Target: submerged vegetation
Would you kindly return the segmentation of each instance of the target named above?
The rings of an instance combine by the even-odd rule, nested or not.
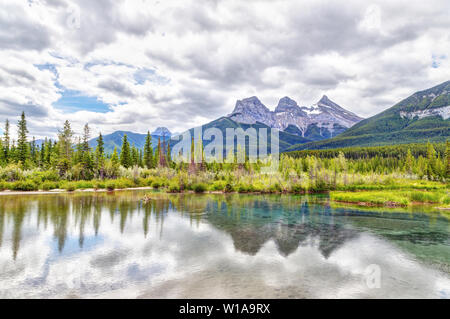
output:
[[[26,191],[63,189],[69,191],[80,189],[105,189],[110,190],[137,187],[150,187],[173,193],[189,191],[197,193],[209,192],[268,193],[308,193],[332,191],[351,191],[359,193],[332,193],[333,199],[348,202],[366,202],[376,204],[391,202],[407,205],[411,202],[432,202],[448,204],[448,182],[450,174],[450,144],[415,144],[404,146],[338,149],[323,151],[307,151],[282,154],[276,171],[263,171],[265,164],[261,162],[251,163],[248,158],[242,163],[233,162],[221,163],[204,161],[200,163],[177,163],[171,159],[170,146],[159,140],[154,148],[152,138],[148,133],[144,149],[140,150],[130,145],[125,134],[121,151],[120,155],[116,150],[110,155],[105,152],[101,133],[95,150],[89,146],[90,129],[87,123],[81,137],[75,138],[69,122],[65,122],[56,141],[45,139],[40,146],[34,139],[29,143],[25,114],[22,113],[18,126],[18,142],[10,141],[9,122],[6,122],[0,150],[0,190]]]

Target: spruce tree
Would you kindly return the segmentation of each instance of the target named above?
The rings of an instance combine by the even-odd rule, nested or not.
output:
[[[121,165],[125,167],[125,168],[129,168],[132,165],[131,160],[131,154],[130,147],[126,133],[123,138],[122,149],[121,148],[120,161]]]
[[[144,160],[144,166],[150,169],[154,167],[153,151],[151,143],[151,135],[149,131],[148,131],[144,147],[144,157],[143,162]]]
[[[161,146],[161,140],[159,136],[158,140],[157,151],[157,155],[156,159],[157,161],[157,165],[158,167],[162,165],[163,165],[163,157],[164,155]]]
[[[414,159],[411,152],[411,149],[408,149],[406,158],[405,163],[405,167],[409,174],[412,174],[413,162]]]
[[[34,165],[36,165],[37,161],[37,147],[35,138],[33,135],[32,141],[30,146],[31,154],[31,159]]]
[[[10,137],[9,128],[10,126],[9,121],[10,120],[6,119],[4,132],[3,145],[3,149],[5,161],[7,164],[9,159],[10,143]]]
[[[445,176],[446,178],[450,178],[450,143],[447,139],[446,143],[445,156]]]
[[[167,148],[167,152],[166,159],[167,165],[168,167],[172,167],[171,151],[170,144],[171,143],[168,143]]]
[[[427,144],[427,167],[426,172],[428,179],[432,179],[433,175],[434,176],[436,169],[436,152],[433,146],[429,141]]]
[[[113,153],[111,157],[111,161],[113,165],[114,166],[118,166],[120,164],[119,155],[118,157],[117,147],[115,147]]]
[[[72,155],[73,151],[72,144],[73,132],[70,123],[67,119],[64,124],[63,130],[59,132],[58,139],[58,143],[56,147],[50,146],[58,151],[57,158],[57,165],[61,175],[65,174],[70,167],[72,159]],[[52,164],[52,156],[53,152],[49,152],[50,160],[50,164]]]
[[[28,133],[26,120],[24,111],[23,113],[22,111],[21,118],[18,123],[18,130],[17,153],[17,160],[21,162],[24,165],[29,155],[29,146],[27,142],[27,135]]]
[[[104,168],[105,160],[104,147],[104,143],[103,138],[101,133],[100,131],[97,141],[97,145],[95,153],[95,159],[96,169],[101,179],[104,177]]]

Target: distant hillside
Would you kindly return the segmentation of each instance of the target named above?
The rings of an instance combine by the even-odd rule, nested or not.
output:
[[[427,142],[443,142],[450,137],[450,80],[432,88],[423,91],[417,92],[385,111],[377,115],[360,122],[337,137],[321,141],[292,146],[288,150],[322,149],[355,146],[361,146],[384,145]]]
[[[225,147],[226,141],[226,128],[242,128],[244,131],[251,127],[256,129],[257,133],[260,128],[266,128],[268,136],[268,143],[270,143],[270,133],[271,128],[265,124],[257,122],[254,124],[249,124],[239,123],[233,120],[228,117],[222,117],[218,119],[202,126],[203,132],[210,128],[217,128],[221,130],[223,137]],[[281,131],[279,133],[279,145],[280,151],[283,151],[295,144],[304,143],[311,141],[303,137],[285,132]],[[203,142],[206,146],[210,141],[203,140]],[[194,128],[189,130],[193,136],[194,132]]]
[[[105,147],[105,153],[112,153],[115,147],[120,154],[123,138],[125,133],[131,146],[133,145],[139,149],[143,149],[144,147],[147,134],[141,134],[128,131],[116,131],[116,132],[103,136]],[[160,133],[165,135],[165,139],[169,140],[171,133],[165,128],[159,128],[154,132],[152,134],[152,144],[153,148],[157,148],[158,138],[160,138],[163,142],[163,136],[158,134]],[[96,149],[98,137],[88,141],[91,148]]]

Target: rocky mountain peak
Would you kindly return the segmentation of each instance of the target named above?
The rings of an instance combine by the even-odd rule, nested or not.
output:
[[[276,106],[275,112],[283,112],[295,110],[300,110],[298,105],[296,101],[286,96],[281,99],[280,100],[277,107]]]
[[[151,133],[151,135],[158,136],[164,136],[169,137],[173,134],[165,127],[158,127],[155,131]]]
[[[245,123],[253,124],[257,122],[261,122],[264,123],[273,121],[273,116],[271,111],[255,96],[237,101],[234,111],[228,116],[232,119],[238,122]]]
[[[329,132],[329,135],[333,136],[354,125],[363,119],[355,114],[344,109],[324,95],[319,102],[309,107],[304,106],[300,107],[296,101],[286,96],[281,99],[274,111],[270,111],[257,97],[252,97],[237,101],[235,109],[228,117],[233,120],[240,123],[253,124],[259,122],[280,130],[286,130],[289,126],[296,127],[305,135],[311,126],[315,126],[321,130]]]
[[[319,102],[320,103],[325,104],[330,103],[334,103],[326,96],[328,95],[323,95]]]

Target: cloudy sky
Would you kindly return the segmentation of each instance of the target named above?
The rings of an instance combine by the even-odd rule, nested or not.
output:
[[[450,79],[450,4],[449,0],[323,1],[314,0],[282,1],[186,0],[180,1],[122,0],[1,0],[0,8],[0,122],[8,118],[15,123],[22,109],[28,115],[30,134],[37,137],[54,136],[65,120],[69,119],[78,133],[87,121],[95,132],[111,133],[116,130],[143,132],[163,125],[174,131],[180,131],[215,119],[231,112],[237,99],[256,95],[272,110],[282,96],[289,96],[302,105],[311,105],[324,94],[342,106],[364,117],[376,114],[418,90],[425,89]]]

